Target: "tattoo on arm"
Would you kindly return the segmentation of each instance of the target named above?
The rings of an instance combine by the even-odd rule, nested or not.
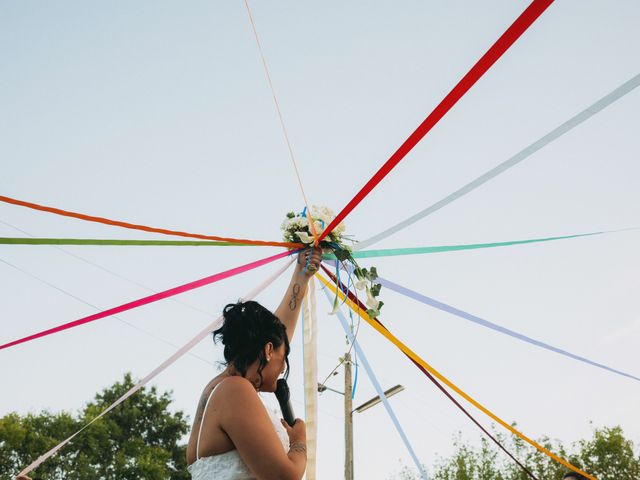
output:
[[[208,396],[203,394],[199,403],[196,414],[196,423],[200,422],[204,414],[205,407],[207,402]]]
[[[296,309],[297,305],[297,298],[299,294],[300,290],[300,285],[299,283],[295,283],[292,289],[292,294],[291,298],[289,302],[289,307],[292,311]]]

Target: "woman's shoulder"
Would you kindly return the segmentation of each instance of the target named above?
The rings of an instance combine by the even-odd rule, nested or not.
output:
[[[203,392],[203,397],[213,396],[215,391],[216,404],[234,404],[238,402],[243,403],[248,402],[252,403],[259,399],[256,390],[249,380],[240,376],[230,376],[224,378],[217,382],[212,382],[213,384]]]
[[[213,407],[221,426],[225,429],[234,425],[239,421],[246,418],[251,418],[254,423],[260,420],[266,422],[270,421],[266,408],[251,382],[242,377],[233,376],[225,379],[217,386]]]
[[[213,392],[223,392],[248,390],[250,389],[255,391],[251,383],[245,377],[235,376],[220,375],[212,379],[204,388],[201,396],[206,398],[213,394]]]
[[[255,394],[257,393],[254,387],[249,380],[243,377],[239,376],[228,376],[219,381],[214,387],[218,391],[221,393],[235,393],[242,394],[246,393]]]

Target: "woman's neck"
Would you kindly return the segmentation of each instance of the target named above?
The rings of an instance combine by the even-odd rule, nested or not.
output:
[[[252,365],[248,368],[246,374],[242,375],[232,364],[226,367],[226,368],[222,373],[223,376],[239,376],[247,379],[252,385],[257,392],[259,392],[260,381],[260,377],[257,373],[257,369]]]

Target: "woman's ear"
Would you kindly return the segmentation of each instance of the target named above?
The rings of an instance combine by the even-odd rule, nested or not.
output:
[[[272,342],[269,342],[265,345],[264,350],[265,357],[268,363],[270,360],[274,350],[274,347]]]

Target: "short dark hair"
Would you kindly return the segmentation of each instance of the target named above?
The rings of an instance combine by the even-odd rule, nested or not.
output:
[[[224,321],[223,325],[213,332],[214,343],[220,340],[224,346],[225,365],[232,364],[242,376],[246,375],[248,367],[257,360],[259,361],[258,374],[260,378],[260,387],[263,381],[261,372],[267,363],[264,353],[264,346],[271,341],[275,349],[285,344],[285,360],[286,364],[285,377],[288,378],[289,368],[288,356],[290,348],[285,325],[270,311],[254,300],[226,305],[223,311]]]

